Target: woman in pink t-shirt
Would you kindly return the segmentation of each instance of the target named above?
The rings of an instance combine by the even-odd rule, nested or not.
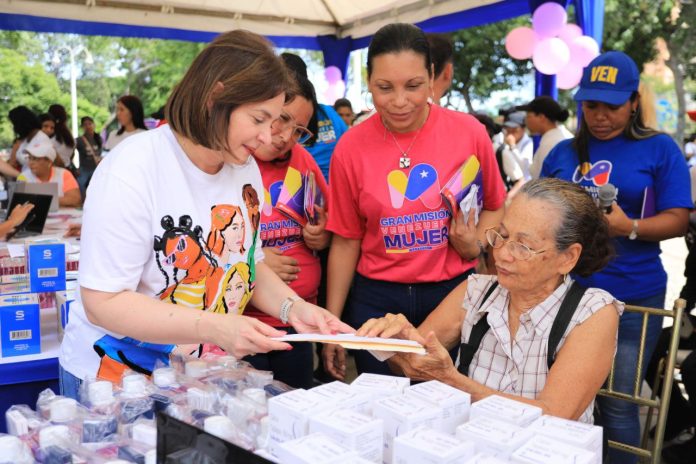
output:
[[[299,91],[293,100],[285,105],[279,118],[273,128],[271,144],[259,147],[254,154],[262,176],[266,201],[261,213],[259,231],[265,257],[264,262],[274,271],[304,300],[316,303],[321,273],[321,268],[317,251],[327,248],[330,241],[330,234],[326,229],[326,212],[324,208],[317,206],[315,224],[308,222],[304,210],[304,192],[308,182],[309,173],[313,173],[317,188],[326,199],[328,187],[320,169],[308,151],[299,144],[313,137],[311,127],[316,132],[316,122],[315,109],[317,104],[313,86],[305,76],[294,73]],[[293,350],[264,353],[244,358],[257,369],[273,371],[274,378],[297,388],[311,388],[313,381],[313,357],[311,343],[292,343]],[[273,327],[295,334],[294,328],[276,318],[261,312],[249,305],[243,314],[259,319]],[[285,61],[294,59],[283,54]]]
[[[327,227],[334,235],[329,258],[327,309],[340,317],[346,304],[346,322],[356,328],[371,318],[381,317],[388,312],[402,312],[413,324],[419,324],[456,285],[472,272],[479,256],[485,251],[484,229],[497,225],[501,217],[505,193],[485,127],[471,116],[431,104],[433,73],[428,42],[423,31],[411,24],[390,24],[380,29],[373,38],[368,51],[367,75],[376,113],[363,123],[350,129],[339,142],[331,160],[330,179],[330,215]],[[461,175],[450,189],[455,195],[455,212],[461,199],[455,194],[476,183],[478,191],[471,196],[480,210],[479,223],[475,224],[475,214],[470,214],[468,220],[460,213],[452,220],[449,204],[440,193],[449,180]],[[334,346],[324,346],[324,362],[329,372],[339,379],[344,375],[344,351]],[[390,373],[388,367],[367,353],[356,352],[358,372]]]

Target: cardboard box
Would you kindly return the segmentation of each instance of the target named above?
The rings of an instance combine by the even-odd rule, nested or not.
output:
[[[603,440],[603,431],[601,427],[576,421],[568,420],[553,416],[544,415],[531,424],[528,428],[538,434],[589,451],[596,455],[599,463],[601,464]]]
[[[433,380],[405,388],[405,394],[414,396],[434,404],[442,409],[442,416],[439,430],[445,433],[454,434],[457,426],[469,420],[469,412],[471,403],[469,394],[436,380]]]
[[[269,430],[269,443],[268,450],[276,456],[281,443],[303,437],[308,434],[310,417],[333,407],[333,403],[325,397],[303,389],[298,389],[269,399],[268,404]]]
[[[366,373],[362,373],[351,383],[351,387],[363,391],[368,391],[372,393],[375,399],[389,396],[402,394],[407,387],[410,386],[410,379],[403,377]]]
[[[389,464],[393,463],[393,443],[395,438],[401,434],[420,427],[435,428],[439,426],[439,422],[443,412],[431,403],[421,400],[412,396],[401,395],[378,399],[373,404],[373,416],[384,420],[384,447],[383,462]]]
[[[330,438],[354,451],[359,456],[371,462],[381,462],[383,453],[383,421],[349,409],[339,409],[326,412],[310,419],[309,428],[309,433],[322,433]]]
[[[347,384],[339,381],[338,380],[312,388],[310,391],[320,395],[332,401],[337,408],[348,409],[368,415],[371,415],[371,404],[374,396],[371,392],[359,389],[355,389]]]
[[[523,427],[528,426],[542,415],[542,409],[538,407],[504,397],[495,395],[492,395],[470,405],[470,420],[481,417],[489,417],[494,419],[508,422]]]
[[[279,449],[277,454],[278,460],[284,464],[333,464],[337,459],[342,458],[354,457],[355,453],[348,448],[332,440],[324,434],[319,433],[315,433],[310,435],[286,442],[279,445]]]
[[[486,417],[479,417],[457,427],[456,437],[462,440],[474,441],[477,451],[486,453],[501,459],[508,459],[510,455],[525,443],[532,437],[533,432],[510,423],[497,420]]]
[[[54,292],[66,289],[65,248],[65,244],[60,242],[42,243],[44,242],[27,242],[26,247],[27,268],[29,276],[31,291],[36,293],[45,292]]]
[[[511,461],[515,463],[526,464],[601,464],[601,459],[597,461],[597,456],[592,452],[540,435],[536,435],[511,455]]]
[[[0,296],[0,354],[4,357],[18,356],[32,354],[37,354],[41,352],[40,313],[38,295],[31,293],[7,295]]]
[[[475,444],[470,441],[462,441],[451,435],[433,429],[419,428],[400,435],[394,441],[394,451],[393,464],[458,464],[475,455]]]
[[[464,462],[464,464],[509,464],[510,461],[506,459],[502,459],[498,458],[486,453],[480,452],[470,459]]]

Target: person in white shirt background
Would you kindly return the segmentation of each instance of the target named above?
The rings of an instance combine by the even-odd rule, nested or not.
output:
[[[119,128],[110,132],[102,150],[109,151],[115,148],[121,142],[130,136],[148,130],[144,123],[144,112],[142,103],[138,97],[130,95],[126,95],[119,98],[116,107],[116,117],[119,123]]]
[[[514,111],[507,115],[503,124],[504,140],[504,146],[502,154],[503,169],[508,178],[512,181],[512,187],[508,193],[508,198],[511,199],[522,186],[526,182],[532,178],[530,171],[534,152],[532,139],[527,135],[526,128],[526,114],[522,111]]]
[[[569,118],[569,113],[567,109],[563,108],[552,98],[548,96],[539,96],[527,104],[517,107],[518,110],[526,111],[526,125],[531,135],[540,135],[541,139],[538,147],[533,156],[533,160],[530,170],[532,178],[538,178],[544,160],[553,147],[559,142],[573,137],[573,134],[562,124]]]

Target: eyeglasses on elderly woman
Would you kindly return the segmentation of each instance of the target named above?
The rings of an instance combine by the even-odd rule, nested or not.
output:
[[[297,124],[294,118],[286,112],[282,112],[279,118],[274,121],[271,127],[273,131],[283,132],[288,129],[292,129],[291,136],[297,143],[303,144],[309,140],[314,134],[306,128]]]
[[[545,252],[547,250],[534,250],[527,246],[519,242],[507,239],[507,240],[494,228],[489,228],[485,230],[485,235],[488,242],[492,248],[497,249],[501,248],[507,244],[509,248],[509,251],[513,258],[525,261],[530,259],[534,256]]]

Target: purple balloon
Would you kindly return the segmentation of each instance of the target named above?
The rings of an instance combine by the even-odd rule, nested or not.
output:
[[[571,89],[575,87],[580,83],[582,76],[583,68],[575,64],[572,60],[569,63],[557,73],[557,84],[558,88],[566,90]]]
[[[558,39],[559,38],[564,41],[567,45],[571,46],[570,45],[574,39],[583,35],[583,31],[578,25],[574,24],[566,24],[558,35]]]
[[[324,69],[324,75],[326,79],[329,84],[333,84],[341,79],[342,75],[338,67],[334,66],[330,66]]]
[[[556,37],[562,30],[567,21],[567,13],[564,7],[558,3],[552,2],[548,2],[539,6],[534,12],[532,17],[533,27],[534,31],[541,37]]]

